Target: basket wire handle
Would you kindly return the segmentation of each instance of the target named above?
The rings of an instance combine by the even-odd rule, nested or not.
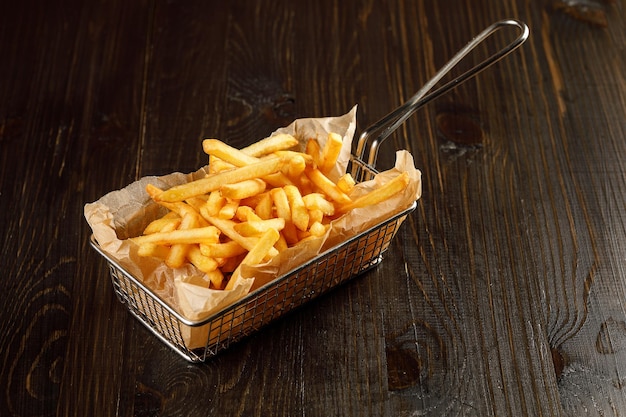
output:
[[[364,161],[366,143],[371,140],[370,148],[367,163],[370,167],[375,168],[379,148],[382,142],[389,136],[418,109],[428,102],[438,97],[478,74],[485,69],[500,60],[519,47],[529,36],[529,27],[524,23],[514,19],[508,19],[494,23],[480,33],[463,48],[446,64],[413,96],[403,104],[381,119],[365,129],[360,136],[357,144],[356,155],[360,160]],[[505,26],[514,26],[520,29],[520,34],[516,39],[474,67],[434,91],[427,94],[434,86],[438,82],[469,53],[492,34]],[[377,136],[373,136],[378,132],[381,132]]]

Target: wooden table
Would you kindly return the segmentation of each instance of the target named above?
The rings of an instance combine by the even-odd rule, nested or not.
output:
[[[275,416],[626,415],[626,285],[626,79],[625,1],[612,1],[366,1],[92,1],[69,0],[54,2],[4,2],[0,7],[0,224],[2,235],[0,323],[0,414],[10,416],[135,416],[208,415]],[[215,136],[237,147],[251,143],[298,118],[341,115],[358,103],[358,126],[363,129],[411,96],[463,45],[489,24],[510,16],[526,22],[532,31],[529,41],[511,56],[414,114],[381,149],[380,165],[391,163],[395,149],[409,149],[423,174],[423,195],[380,266],[278,321],[201,365],[189,364],[149,333],[115,298],[105,262],[87,243],[91,232],[83,217],[83,205],[142,176],[193,171],[205,163],[200,139]]]

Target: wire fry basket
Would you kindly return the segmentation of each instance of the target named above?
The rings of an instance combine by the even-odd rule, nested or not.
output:
[[[192,321],[178,313],[149,288],[123,268],[117,261],[102,250],[92,236],[90,242],[94,249],[104,257],[108,263],[115,293],[119,301],[156,336],[187,360],[191,362],[202,362],[296,308],[314,299],[379,264],[403,221],[418,206],[415,201],[409,208],[333,248],[321,254],[287,274],[277,278],[247,295],[232,305],[202,320]],[[359,160],[353,159],[353,164],[359,164],[362,176],[373,176],[376,172]],[[204,347],[192,349],[188,347],[190,341],[205,340]]]
[[[202,362],[257,331],[271,322],[324,294],[379,264],[404,220],[418,206],[416,201],[411,206],[376,225],[324,252],[290,272],[273,280],[250,293],[226,308],[201,320],[189,320],[166,303],[153,291],[121,266],[117,261],[102,250],[92,234],[90,244],[107,261],[114,290],[119,301],[158,338],[189,362]],[[455,55],[423,88],[406,102],[379,121],[363,131],[359,138],[355,155],[351,157],[350,165],[352,174],[358,183],[373,178],[378,172],[374,169],[380,144],[418,108],[475,75],[519,47],[528,37],[528,28],[524,23],[514,20],[504,20],[489,26]],[[514,26],[520,30],[520,35],[512,42],[478,65],[433,92],[428,93],[442,77],[475,47],[494,32],[505,26]],[[365,162],[367,148],[370,154]],[[201,346],[194,349],[188,346]]]

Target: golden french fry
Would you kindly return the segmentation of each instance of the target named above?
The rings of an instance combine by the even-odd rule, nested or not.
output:
[[[165,260],[169,253],[170,248],[166,246],[154,244],[155,243],[146,243],[139,245],[138,251],[138,255],[144,257],[156,257]]]
[[[322,210],[318,209],[312,209],[310,210],[309,211],[309,228],[315,223],[322,223],[324,219],[324,214]]]
[[[310,166],[316,163],[313,157],[307,153],[300,152],[291,150],[287,150],[283,151],[278,151],[272,154],[275,156],[281,157],[296,158],[301,158],[305,164]],[[300,160],[298,163],[301,164]]]
[[[255,207],[255,211],[258,216],[262,219],[268,219],[272,218],[272,209],[273,207],[272,202],[272,198],[270,193],[266,192],[261,195]]]
[[[152,243],[162,245],[171,245],[179,243],[190,244],[213,243],[219,240],[220,230],[213,226],[208,226],[204,227],[196,228],[185,230],[180,230],[180,229],[168,232],[160,232],[148,235],[143,235],[129,239],[140,245],[146,243]]]
[[[261,237],[245,256],[240,265],[255,265],[260,263],[268,256],[272,250],[275,250],[274,245],[280,237],[279,232],[273,229],[268,229]],[[234,281],[230,280],[226,287],[227,290],[231,289],[234,285]]]
[[[356,183],[354,179],[350,173],[346,173],[338,179],[337,183],[337,187],[346,194],[349,195],[355,187]]]
[[[254,164],[260,162],[261,159],[249,155],[244,152],[239,150],[216,139],[207,139],[203,141],[203,148],[206,153],[217,157],[226,162],[238,167],[242,167]],[[276,172],[267,176],[259,175],[258,178],[262,177],[269,183],[274,186],[280,186],[291,183],[284,173],[280,172]],[[292,164],[290,156],[284,156],[283,159]]]
[[[265,191],[266,187],[266,183],[261,179],[252,179],[232,184],[227,184],[220,188],[223,197],[239,200],[251,197],[261,193]]]
[[[172,268],[179,268],[184,264],[189,250],[191,246],[186,242],[170,242],[171,246],[169,251],[165,260],[166,265]],[[191,231],[199,229],[194,229],[198,224],[196,217],[192,214],[187,214],[182,219],[178,230],[170,232],[170,233]],[[155,236],[157,233],[147,236]],[[158,233],[162,235],[164,233]]]
[[[288,249],[288,244],[283,234],[281,233],[279,238],[277,242],[275,243],[274,248],[279,252],[281,252]]]
[[[251,156],[257,157],[292,148],[298,144],[298,140],[290,134],[277,134],[256,142],[242,149],[241,152]]]
[[[222,160],[216,156],[214,155],[209,155],[209,172],[210,174],[214,174],[222,171],[229,170],[234,168],[234,165],[231,164]]]
[[[259,161],[259,159],[249,155],[217,139],[205,139],[202,143],[203,149],[206,154],[217,157],[221,160],[236,166],[240,167],[253,164]]]
[[[206,244],[200,245],[201,252],[206,256],[211,257],[216,259],[221,258],[230,258],[245,254],[248,250],[243,247],[235,241],[228,241],[230,242],[220,243]]]
[[[321,153],[320,164],[319,168],[323,173],[327,174],[335,166],[336,162],[341,150],[342,146],[342,139],[340,135],[330,132],[328,136],[327,140],[323,148]]]
[[[216,269],[216,270],[206,273],[211,285],[214,289],[223,289],[224,285],[224,276],[221,270],[220,269]]]
[[[255,211],[252,207],[245,205],[240,205],[237,210],[235,215],[236,219],[242,222],[251,221],[256,221],[263,220]]]
[[[320,210],[324,214],[330,216],[334,215],[335,211],[335,207],[333,203],[329,201],[325,198],[324,194],[318,193],[311,193],[303,196],[303,200],[306,206],[310,211],[315,210]]]
[[[304,231],[298,230],[296,230],[298,240],[298,244],[299,243],[306,239],[311,237],[312,235],[308,230]]]
[[[326,228],[322,223],[318,222],[314,222],[309,229],[310,234],[313,236],[319,237],[324,235],[325,234],[327,229]]]
[[[202,253],[198,245],[190,245],[188,249],[187,256],[188,260],[201,271],[206,273],[214,271],[218,268],[218,262],[214,258],[206,256]]]
[[[146,227],[143,232],[144,235],[153,234],[153,233],[170,231],[178,228],[181,222],[180,216],[175,218],[171,217],[164,217],[154,220],[150,223]]]
[[[198,213],[201,208],[205,204],[208,199],[208,195],[204,195],[202,196],[192,197],[184,201],[190,206]]]
[[[181,267],[185,262],[187,252],[189,245],[185,244],[175,244],[171,246],[167,256],[165,260],[164,260],[167,266],[174,269]]]
[[[222,219],[215,217],[210,216],[205,219],[220,230],[219,231],[249,251],[254,247],[258,240],[258,238],[250,237],[243,236],[236,231],[234,227],[236,222],[230,220]],[[270,256],[275,256],[279,253],[275,250],[270,251]]]
[[[375,189],[347,204],[340,206],[339,209],[340,213],[345,213],[353,209],[377,204],[390,198],[402,191],[408,186],[410,179],[407,172],[403,172],[379,188]]]
[[[223,205],[218,214],[218,217],[224,219],[231,219],[234,217],[237,210],[239,206],[239,200],[235,200],[227,199],[226,203]]]
[[[311,156],[315,164],[318,168],[321,164],[321,150],[319,144],[316,139],[311,138],[307,141],[305,149],[305,153]]]
[[[193,204],[188,204],[182,201],[176,202],[163,202],[158,200],[158,196],[164,192],[152,184],[148,184],[146,187],[146,191],[152,199],[175,214],[182,218],[186,215],[192,215],[201,227],[206,226],[206,222],[204,222],[197,209],[196,206],[200,206],[201,202],[200,201],[201,197],[193,197],[189,199]]]
[[[220,190],[216,190],[208,193],[208,198],[205,204],[199,210],[201,215],[203,216],[207,215],[212,216],[216,216],[220,211],[225,204],[227,200],[222,196]]]
[[[283,171],[275,173],[263,177],[262,179],[268,184],[273,187],[284,187],[282,186],[293,184],[293,183],[290,179]],[[288,168],[282,168],[283,170],[288,171],[289,163],[284,166]]]
[[[293,223],[299,230],[303,231],[307,230],[309,222],[309,214],[299,190],[296,186],[287,186],[283,188],[289,203],[291,214],[291,220]]]
[[[235,231],[236,231],[243,236],[256,236],[260,235],[264,233],[270,229],[274,229],[278,231],[282,230],[285,226],[285,220],[281,218],[273,218],[266,220],[253,220],[235,224],[234,227]]]
[[[308,155],[292,152],[291,151],[292,158],[291,156],[290,162],[286,170],[285,174],[290,178],[294,179],[298,179],[303,173],[305,168],[306,168],[307,164],[305,156],[309,156]]]
[[[305,168],[305,173],[310,180],[321,190],[330,198],[336,202],[342,205],[346,205],[350,203],[351,199],[342,191],[338,188],[336,184],[329,179],[318,169],[310,167]]]
[[[170,202],[182,201],[186,199],[211,192],[219,189],[226,184],[231,184],[251,179],[264,177],[273,173],[279,172],[289,161],[287,157],[274,157],[263,159],[253,164],[213,174],[203,178],[173,187],[155,196],[155,201]]]
[[[283,188],[275,188],[270,191],[270,195],[272,199],[273,204],[276,210],[276,216],[282,218],[287,221],[291,222],[291,211],[289,203],[286,192]]]

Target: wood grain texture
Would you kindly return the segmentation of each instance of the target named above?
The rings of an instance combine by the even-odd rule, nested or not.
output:
[[[0,415],[20,416],[85,415],[381,416],[626,415],[625,221],[626,100],[624,0],[571,3],[511,0],[385,1],[362,0],[302,2],[285,1],[63,1],[48,3],[30,1],[0,4],[0,202],[4,276],[0,283]],[[378,167],[392,165],[395,149],[409,148],[423,174],[424,193],[417,210],[407,219],[380,266],[276,322],[201,365],[189,365],[149,333],[115,298],[105,263],[88,247],[89,229],[82,216],[83,205],[142,176],[194,170],[205,163],[200,140],[212,136],[242,147],[301,117],[339,116],[358,104],[358,127],[365,128],[414,94],[457,50],[493,21],[514,16],[530,24],[531,38],[517,53],[415,113],[381,148]],[[458,71],[505,42],[506,33],[496,36]]]

